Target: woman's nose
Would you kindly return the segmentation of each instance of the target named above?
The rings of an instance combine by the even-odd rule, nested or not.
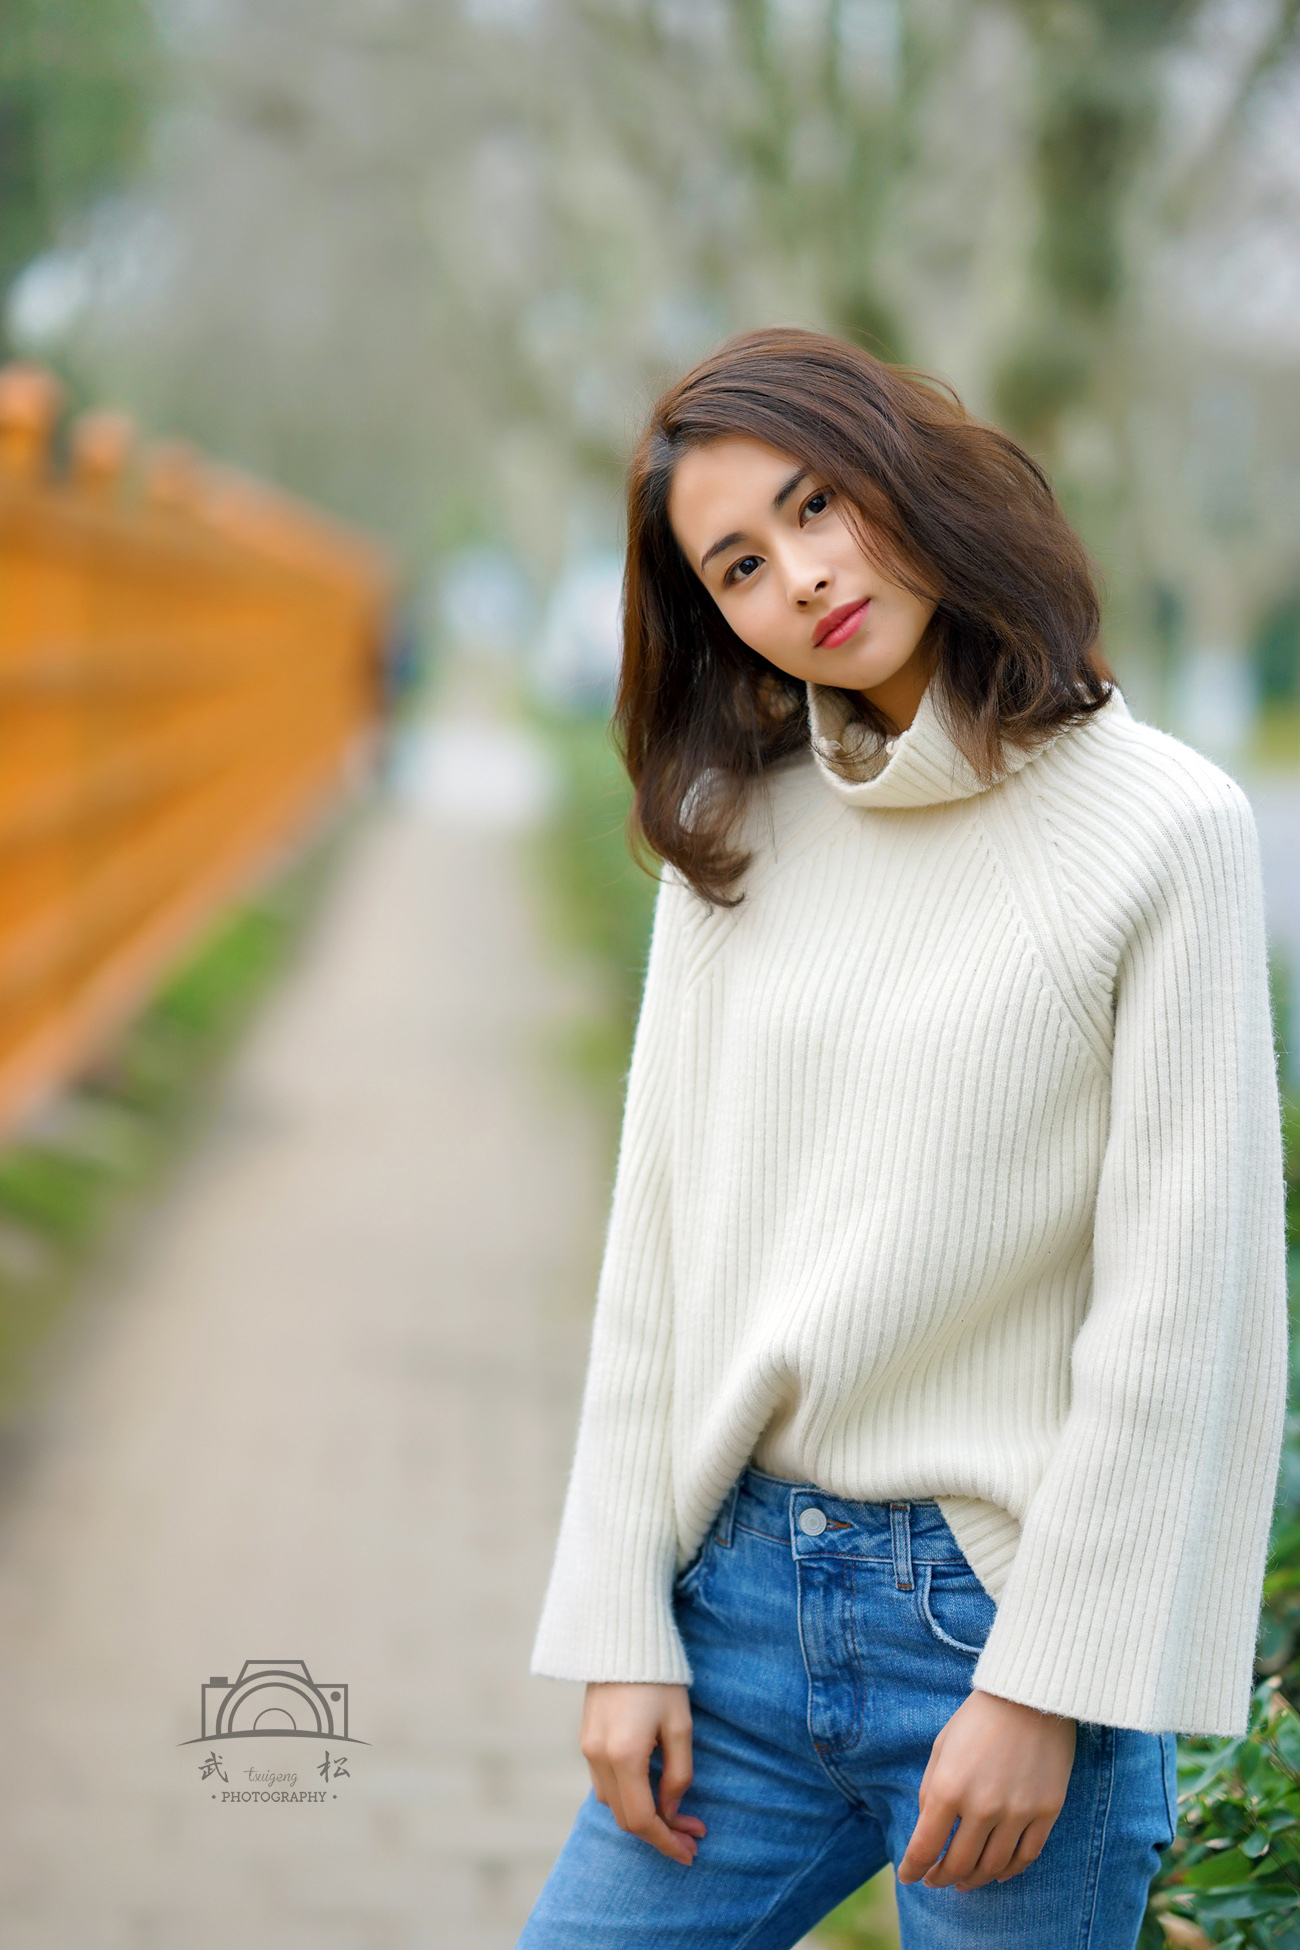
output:
[[[795,606],[803,608],[829,587],[830,577],[823,575],[801,577],[790,587]]]

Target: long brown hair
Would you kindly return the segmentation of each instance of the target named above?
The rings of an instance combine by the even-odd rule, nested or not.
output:
[[[770,764],[806,745],[809,735],[806,685],[769,665],[736,636],[683,555],[668,518],[674,466],[686,451],[728,435],[754,437],[805,465],[861,520],[863,545],[880,565],[916,594],[940,595],[926,641],[934,688],[955,742],[982,779],[997,777],[1006,743],[1032,747],[1102,706],[1111,692],[1110,674],[1098,651],[1099,607],[1086,556],[1039,465],[1005,434],[970,417],[949,388],[828,336],[798,329],[767,329],[733,338],[659,398],[635,454],[629,477],[624,647],[615,718],[634,791],[633,832],[710,902],[727,905],[749,859],[731,840],[751,785]],[[845,692],[856,713],[882,733],[892,729],[864,697]]]

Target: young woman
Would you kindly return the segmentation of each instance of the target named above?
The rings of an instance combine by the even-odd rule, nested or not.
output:
[[[1176,1816],[1173,1735],[1243,1729],[1284,1394],[1282,1178],[1256,839],[1243,794],[1204,758],[1131,717],[1097,650],[1098,610],[1084,555],[1033,460],[931,383],[821,335],[771,330],[733,340],[661,399],[632,465],[624,663],[618,710],[642,837],[664,861],[578,1447],[534,1669],[588,1683],[582,1738],[594,1790],[521,1938],[526,1950],[785,1950],[888,1860],[895,1863],[907,1950],[1128,1950]]]

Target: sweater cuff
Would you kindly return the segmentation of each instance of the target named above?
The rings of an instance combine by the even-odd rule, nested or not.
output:
[[[1078,1721],[1156,1733],[1174,1732],[1194,1736],[1238,1736],[1246,1729],[1252,1677],[1253,1632],[1235,1633],[1241,1643],[1234,1646],[1230,1604],[1199,1646],[1170,1643],[1153,1613],[1152,1593],[1138,1578],[1121,1580],[1105,1591],[1053,1577],[1050,1565],[1013,1566],[1009,1587],[972,1678],[972,1688]]]
[[[562,1539],[533,1649],[531,1671],[540,1676],[587,1682],[690,1684],[693,1674],[673,1616],[672,1591],[676,1568],[675,1550],[670,1545],[644,1555],[650,1574],[637,1576],[637,1552],[628,1549],[620,1564],[593,1552],[577,1550]]]

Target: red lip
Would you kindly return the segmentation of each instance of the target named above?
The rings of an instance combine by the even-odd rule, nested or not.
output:
[[[816,629],[813,639],[814,647],[820,647],[832,636],[838,634],[844,624],[852,618],[860,619],[869,606],[870,598],[844,604],[829,612]]]

